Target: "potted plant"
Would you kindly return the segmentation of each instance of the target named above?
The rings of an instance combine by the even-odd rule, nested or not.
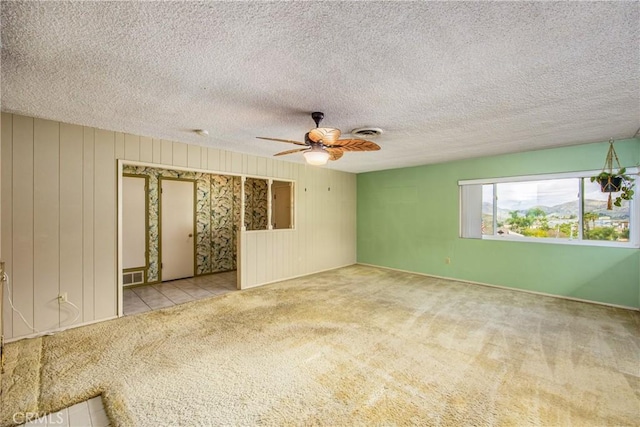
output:
[[[613,144],[613,139],[611,139],[609,149],[603,170],[597,175],[590,178],[590,182],[598,182],[601,187],[601,191],[609,194],[607,209],[611,210],[613,205],[620,207],[623,200],[631,200],[634,194],[633,185],[634,179],[626,174],[626,168],[620,166],[619,160],[615,151]],[[621,193],[612,201],[612,193],[617,193]],[[617,165],[617,171],[614,171],[613,163],[614,159]]]

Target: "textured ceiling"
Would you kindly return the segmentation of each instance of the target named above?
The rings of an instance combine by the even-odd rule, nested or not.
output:
[[[309,112],[324,111],[324,126],[340,128],[345,134],[356,127],[375,126],[385,130],[375,141],[383,148],[379,152],[349,153],[329,167],[354,173],[541,148],[632,137],[640,126],[640,2],[634,2],[101,2],[2,2],[2,110],[10,112],[266,156],[295,146],[256,139],[260,136],[300,140],[313,125]],[[201,138],[190,130],[205,127],[211,135]],[[302,162],[302,155],[296,154],[285,159]]]

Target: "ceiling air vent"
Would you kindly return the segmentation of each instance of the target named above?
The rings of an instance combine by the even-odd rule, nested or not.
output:
[[[383,133],[382,129],[378,128],[370,127],[362,127],[364,128],[359,128],[351,130],[351,135],[358,137],[365,138],[374,138],[382,134]]]

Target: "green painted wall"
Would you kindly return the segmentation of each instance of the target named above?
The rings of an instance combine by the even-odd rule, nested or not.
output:
[[[609,143],[600,143],[465,160],[440,164],[359,174],[357,178],[358,188],[357,258],[359,262],[430,274],[632,307],[640,308],[640,250],[632,249],[480,240],[459,238],[459,217],[458,180],[602,169]],[[615,148],[624,167],[640,165],[640,139],[616,141]],[[451,264],[445,264],[445,257],[451,257]]]

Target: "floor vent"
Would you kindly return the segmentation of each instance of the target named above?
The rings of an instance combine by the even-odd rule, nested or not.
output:
[[[123,274],[123,285],[131,285],[140,284],[144,283],[144,271],[140,270],[142,271],[135,271],[127,272]]]

